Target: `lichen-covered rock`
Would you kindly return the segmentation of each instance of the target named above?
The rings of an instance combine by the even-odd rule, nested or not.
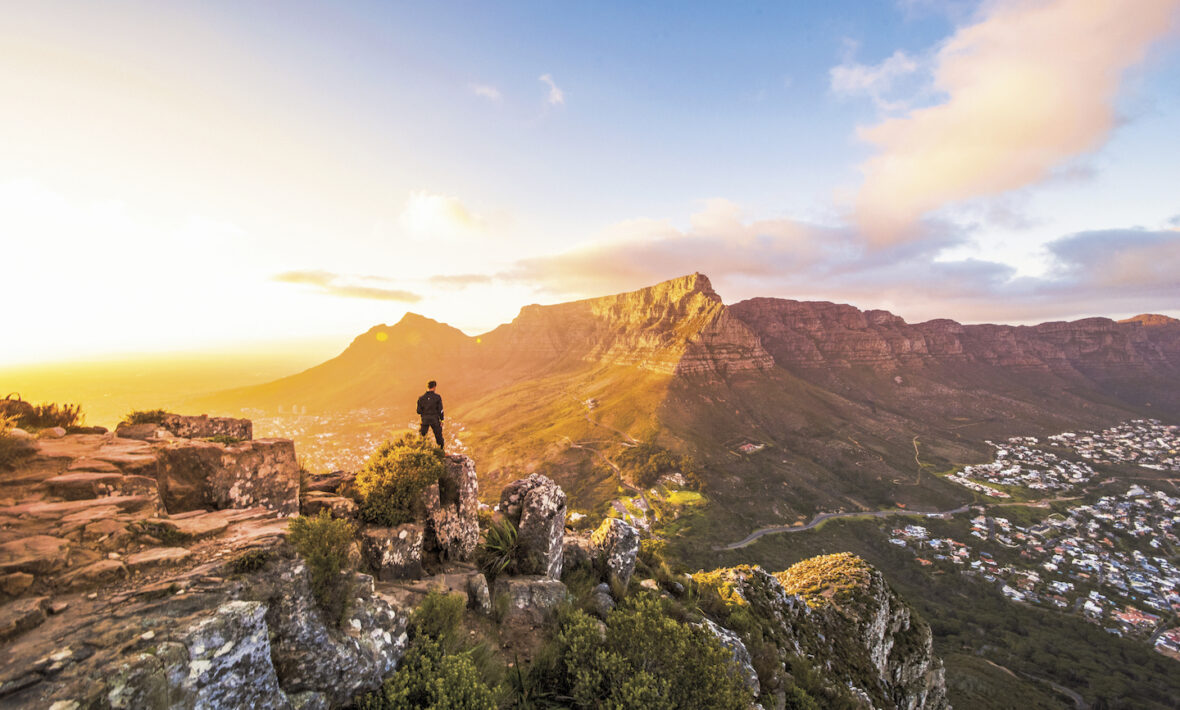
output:
[[[422,576],[423,525],[416,523],[407,523],[395,528],[377,527],[363,529],[360,535],[361,551],[366,563],[377,578],[383,581],[417,578]]]
[[[601,583],[593,589],[590,599],[590,608],[593,613],[601,619],[605,620],[608,614],[616,608],[616,604],[610,590],[610,586],[606,583]]]
[[[445,456],[445,470],[438,483],[430,486],[423,493],[422,501],[426,512],[426,549],[445,560],[467,560],[475,550],[479,536],[478,511],[478,480],[473,460],[466,456],[458,455]]]
[[[541,575],[520,577],[501,577],[496,580],[493,594],[497,606],[504,604],[504,615],[501,621],[502,625],[539,627],[545,624],[549,617],[566,598],[568,594],[566,587],[560,581]]]
[[[178,440],[160,448],[157,479],[160,495],[168,512],[172,514],[205,508],[227,509],[261,506],[283,515],[296,515],[299,510],[299,469],[292,440],[283,439],[260,439],[228,445],[202,441]]]
[[[732,653],[734,665],[747,688],[756,696],[760,690],[759,678],[752,664],[752,659],[748,650],[738,634],[717,624],[706,617],[700,625],[714,635],[723,646]]]
[[[616,518],[607,518],[592,534],[590,541],[596,557],[604,567],[609,579],[626,589],[634,570],[640,542],[639,530]]]
[[[407,615],[376,594],[372,577],[361,574],[352,575],[353,595],[346,617],[339,626],[324,616],[311,595],[309,574],[303,563],[283,559],[267,570],[263,584],[253,592],[266,595],[270,603],[266,617],[272,638],[271,654],[283,691],[294,694],[310,691],[325,693],[333,707],[346,706],[354,696],[378,688],[383,678],[393,672],[405,649]]]
[[[178,639],[188,651],[188,672],[181,681],[180,693],[193,699],[190,706],[197,709],[210,708],[248,707],[257,709],[288,708],[289,704],[281,688],[271,659],[272,653],[266,621],[267,606],[261,602],[245,601],[231,601],[222,605],[210,616],[181,631]]]
[[[486,576],[481,573],[474,573],[469,576],[467,580],[466,589],[468,597],[468,606],[485,614],[491,614],[493,610],[491,596]]]
[[[203,414],[198,416],[189,416],[169,413],[164,416],[160,426],[178,437],[190,439],[214,437],[227,437],[245,441],[252,440],[252,420],[243,418],[211,417]]]
[[[563,571],[567,571],[585,564],[592,562],[594,554],[590,539],[582,534],[572,534],[566,533],[563,539]]]
[[[535,574],[546,575],[554,579],[560,579],[563,561],[563,547],[564,527],[567,510],[565,493],[554,481],[540,474],[533,474],[526,478],[515,481],[504,488],[501,495],[500,510],[517,528],[518,555],[515,566],[523,574]]]

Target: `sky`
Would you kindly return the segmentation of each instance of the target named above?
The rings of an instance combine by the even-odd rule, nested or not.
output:
[[[616,293],[699,270],[728,303],[756,296],[835,301],[892,311],[913,322],[934,318],[1016,323],[1154,312],[1180,317],[1180,0],[1053,0],[895,0],[815,3],[505,2],[23,2],[0,0],[0,281],[6,295],[0,365],[225,348],[344,346],[352,336],[413,311],[477,334],[512,319],[522,306]]]

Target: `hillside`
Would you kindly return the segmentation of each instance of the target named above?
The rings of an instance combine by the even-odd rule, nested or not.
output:
[[[336,358],[298,374],[260,386],[224,392],[195,404],[212,412],[273,411],[295,405],[313,412],[385,408],[392,423],[413,419],[413,404],[427,379],[437,379],[447,405],[449,431],[485,464],[492,488],[521,473],[544,472],[563,483],[577,508],[599,507],[615,494],[614,456],[635,441],[648,440],[697,460],[716,513],[703,525],[721,528],[795,522],[823,510],[866,510],[900,505],[925,509],[951,509],[969,500],[963,490],[932,474],[988,457],[984,439],[1103,425],[1134,416],[1180,417],[1180,323],[1164,317],[1142,316],[1119,323],[1101,317],[1031,326],[964,325],[945,319],[911,325],[893,314],[830,303],[758,298],[726,306],[704,275],[694,274],[628,293],[549,306],[526,306],[514,320],[476,338],[421,316],[409,315],[395,325],[370,328]]]

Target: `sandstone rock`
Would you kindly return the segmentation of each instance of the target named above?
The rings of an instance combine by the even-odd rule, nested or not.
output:
[[[128,424],[121,423],[116,428],[116,436],[120,438],[144,441],[172,438],[172,434],[158,424],[154,423]]]
[[[490,615],[493,610],[491,596],[487,579],[482,573],[474,573],[469,576],[467,580],[466,590],[468,597],[468,606],[481,612],[481,613]]]
[[[494,596],[497,606],[502,603],[506,604],[505,614],[500,623],[507,625],[539,627],[543,625],[549,617],[566,598],[568,594],[566,587],[559,581],[546,576],[538,575],[519,577],[501,577],[496,580],[494,588]],[[499,602],[502,597],[507,602]]]
[[[66,564],[70,545],[70,541],[57,537],[42,535],[35,535],[0,544],[0,573],[25,572],[35,575],[43,575],[55,572]]]
[[[593,533],[590,540],[598,560],[604,567],[609,579],[625,588],[629,583],[634,569],[639,547],[640,539],[638,530],[617,518],[607,518]]]
[[[118,582],[127,576],[127,569],[121,561],[114,559],[100,559],[70,572],[61,578],[61,584],[65,587],[72,590],[85,590]]]
[[[284,515],[298,514],[299,472],[293,442],[285,439],[259,439],[226,446],[209,442],[180,440],[159,450],[159,487],[166,509],[172,514],[209,507],[222,509],[261,506]]]
[[[426,511],[426,549],[437,554],[443,560],[467,560],[474,551],[479,539],[478,512],[478,480],[473,461],[468,457],[460,455],[445,456],[445,471],[439,482],[427,488],[423,493],[422,501]]]
[[[307,482],[305,488],[305,492],[314,491],[333,494],[337,494],[342,486],[355,480],[355,474],[349,473],[342,471],[337,471],[327,474],[312,474]]]
[[[89,471],[103,473],[123,473],[120,469],[112,463],[98,459],[83,457],[73,460],[67,467],[67,471]]]
[[[30,588],[35,579],[34,575],[23,572],[14,572],[0,575],[0,591],[12,597],[16,597],[22,594]]]
[[[57,427],[52,427],[41,430],[38,434],[38,438],[47,439],[58,439],[66,436],[67,432],[65,428],[59,426]]]
[[[367,564],[377,578],[383,581],[390,581],[400,579],[418,578],[422,575],[423,525],[415,523],[409,523],[393,528],[376,527],[363,529],[360,536],[362,554]]]
[[[391,606],[376,593],[372,577],[358,574],[353,577],[353,599],[347,616],[338,628],[334,620],[326,620],[311,595],[309,575],[304,565],[293,561],[283,561],[267,574],[274,586],[257,591],[270,595],[270,608],[266,617],[273,638],[271,653],[283,690],[291,694],[313,691],[325,693],[333,707],[347,706],[355,695],[378,688],[383,678],[392,673],[405,649],[407,614]]]
[[[18,599],[0,607],[0,642],[6,641],[35,627],[44,622],[46,617],[44,609],[48,599],[44,597]]]
[[[84,527],[84,533],[83,538],[89,540],[95,540],[109,536],[119,537],[129,535],[126,524],[118,520],[109,518],[87,523]]]
[[[166,548],[152,548],[136,553],[127,556],[124,561],[128,569],[132,572],[139,572],[162,566],[171,566],[183,564],[192,558],[192,554],[188,549],[177,547],[168,547]]]
[[[318,515],[321,510],[327,510],[333,518],[342,519],[356,519],[358,514],[358,506],[352,499],[317,491],[309,491],[305,495],[301,504],[301,514],[308,516]]]
[[[639,586],[643,589],[651,591],[659,591],[659,585],[656,579],[649,578],[640,581]]]
[[[564,535],[563,548],[563,571],[567,571],[582,565],[591,563],[594,557],[594,553],[589,538],[579,534],[568,534]]]
[[[715,623],[706,617],[700,625],[718,639],[722,646],[732,653],[733,662],[744,683],[753,695],[757,696],[760,690],[759,678],[752,664],[752,658],[745,645],[738,634]]]
[[[566,496],[560,487],[550,479],[540,474],[533,474],[526,478],[515,481],[504,488],[501,495],[500,509],[507,518],[516,525],[519,555],[515,565],[521,574],[543,574],[555,579],[560,578],[563,560],[563,541],[566,512]]]
[[[204,414],[197,416],[188,416],[168,413],[159,425],[178,437],[190,439],[214,437],[229,437],[245,441],[252,440],[252,423],[250,419],[223,417],[210,417]]]
[[[188,652],[187,674],[182,677],[180,691],[192,699],[193,707],[210,708],[248,707],[257,709],[284,708],[290,706],[279,684],[272,660],[272,650],[265,621],[267,606],[261,602],[245,601],[231,601],[222,605],[210,616],[181,631],[178,638]]]
[[[77,500],[97,498],[113,493],[121,484],[123,477],[122,473],[106,473],[82,471],[64,474],[45,480],[42,485],[52,494],[70,500]]]
[[[30,440],[34,437],[27,431],[18,427],[14,427],[9,430],[8,434],[11,438],[25,440]]]
[[[175,538],[188,539],[199,539],[216,535],[224,531],[228,526],[229,522],[226,517],[219,512],[203,513],[199,515],[190,517],[150,518],[141,522],[140,527],[149,534],[159,539]]]

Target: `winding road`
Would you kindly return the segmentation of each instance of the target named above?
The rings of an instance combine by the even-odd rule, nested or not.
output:
[[[956,509],[945,511],[926,512],[900,509],[863,512],[833,513],[823,513],[816,516],[805,525],[777,526],[767,526],[756,530],[741,541],[713,547],[714,550],[731,550],[743,548],[751,544],[763,536],[771,534],[800,532],[811,529],[827,520],[848,517],[884,517],[900,515],[932,517],[938,517],[966,512],[970,508],[968,503]]]

